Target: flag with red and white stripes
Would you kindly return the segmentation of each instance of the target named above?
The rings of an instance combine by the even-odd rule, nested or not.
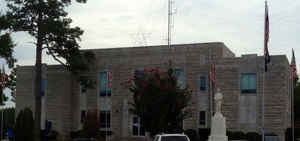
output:
[[[6,86],[6,81],[8,77],[6,73],[5,74],[5,69],[3,64],[2,69],[1,83],[2,88],[3,90]]]
[[[292,71],[291,74],[292,72],[291,77],[292,81],[296,76],[297,72],[296,66],[296,62],[293,48],[292,51],[292,58],[290,66]]]
[[[267,64],[270,63],[270,57],[268,49],[269,35],[269,15],[267,2],[265,2],[265,26],[264,39],[265,37],[264,44],[264,50],[265,66],[265,71],[266,73],[268,69],[267,68]]]
[[[215,64],[211,63],[213,64],[210,64],[210,70],[209,77],[211,84],[214,84],[215,82]]]

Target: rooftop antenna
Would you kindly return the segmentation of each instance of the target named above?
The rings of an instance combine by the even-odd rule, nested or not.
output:
[[[176,9],[173,8],[175,1],[176,0],[168,0],[168,39],[167,37],[168,44],[168,48],[171,48],[171,42],[172,36],[171,38],[172,33],[171,35],[172,31],[171,33],[173,26],[174,28],[174,16],[172,15],[176,14]]]

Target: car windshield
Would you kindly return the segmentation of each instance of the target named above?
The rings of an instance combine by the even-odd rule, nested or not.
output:
[[[162,136],[161,139],[161,141],[188,141],[186,137],[184,136]]]

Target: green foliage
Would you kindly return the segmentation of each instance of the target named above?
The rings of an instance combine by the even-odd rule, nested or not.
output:
[[[261,141],[262,140],[262,136],[259,134],[255,132],[249,132],[247,133],[246,134],[246,139],[249,141]]]
[[[33,141],[34,137],[33,134],[33,125],[34,123],[33,114],[30,108],[26,108],[22,110],[21,110],[18,115],[16,120],[15,131],[15,137],[16,141]]]
[[[209,137],[210,133],[210,128],[199,128],[198,132],[199,130],[198,134],[199,132],[200,141],[207,141]]]
[[[246,138],[246,136],[244,132],[240,131],[233,132],[229,131],[226,132],[228,133],[226,133],[228,137],[228,140],[245,140]]]
[[[7,63],[10,68],[14,66],[14,64],[16,61],[16,60],[13,56],[13,49],[15,46],[15,45],[12,40],[9,33],[6,33],[2,35],[0,34],[0,58],[4,58],[5,59]],[[0,29],[0,33],[1,33],[1,27]]]
[[[53,57],[58,62],[64,66],[73,73],[77,75],[82,71],[88,71],[88,63],[93,59],[94,55],[90,52],[80,53],[79,49],[80,47],[78,43],[81,39],[80,37],[84,32],[78,27],[71,27],[72,19],[67,17],[68,15],[66,8],[72,4],[71,0],[5,0],[8,8],[5,15],[0,15],[0,20],[4,21],[0,26],[2,28],[14,32],[26,32],[35,39],[36,51],[35,88],[34,94],[36,102],[35,105],[35,140],[39,141],[40,130],[40,126],[39,126],[41,118],[41,84],[42,50],[45,49],[47,54]],[[88,0],[75,0],[80,3],[84,3]]]
[[[35,44],[43,49],[46,49],[46,53],[51,56],[57,61],[68,68],[70,71],[74,72],[83,71],[87,70],[87,61],[90,61],[93,56],[91,52],[86,52],[82,55],[78,50],[80,47],[78,43],[83,32],[79,27],[71,27],[72,19],[67,17],[68,14],[65,8],[71,4],[71,0],[46,0],[30,1],[10,0],[6,0],[8,9],[6,15],[2,15],[2,19],[5,19],[5,21],[10,21],[9,27],[7,24],[3,24],[3,27],[9,28],[10,30],[15,32],[20,31],[26,32],[37,40]],[[77,0],[77,2],[84,3],[87,1],[85,0]]]
[[[293,136],[291,135],[293,135],[292,132],[292,128],[287,128],[285,132],[285,140],[288,141],[292,141]],[[295,139],[294,137],[295,140],[293,141],[297,141],[298,138],[300,138],[300,128],[295,128],[294,131]]]
[[[3,125],[3,132],[1,133],[8,133],[6,132],[10,129],[11,131],[14,127],[15,121],[15,108],[7,108],[5,109],[1,109],[0,112],[0,116],[2,116],[2,111],[3,113],[3,122],[2,121],[1,122],[2,118],[0,118],[0,128],[2,123],[3,123]]]
[[[16,92],[16,69],[15,67],[10,71],[10,75],[9,73],[8,78],[6,82],[6,87],[10,89],[11,93],[11,97],[12,97],[11,101],[15,102]]]
[[[167,72],[161,72],[156,68],[148,71],[141,72],[141,74],[137,75],[132,79],[132,83],[129,83],[129,88],[133,95],[133,100],[131,112],[139,116],[143,125],[148,132],[152,135],[161,132],[166,132],[175,129],[182,129],[182,121],[189,116],[189,112],[186,107],[187,107],[190,99],[191,94],[191,90],[188,88],[182,88],[178,86],[177,80],[177,76],[174,69],[170,68]]]
[[[190,141],[199,141],[199,139],[197,135],[197,131],[193,129],[188,129],[184,131],[184,135],[185,134],[189,137]]]

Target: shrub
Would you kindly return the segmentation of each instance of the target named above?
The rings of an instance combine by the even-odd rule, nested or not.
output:
[[[33,141],[33,133],[34,123],[33,114],[30,108],[26,108],[22,110],[21,110],[18,115],[16,120],[15,131],[15,137],[16,141]]]
[[[199,140],[197,134],[196,130],[192,129],[188,129],[183,132],[189,137],[190,141],[198,141]]]
[[[199,134],[199,140],[202,141],[207,141],[210,134],[210,128],[200,128],[198,132]]]
[[[249,141],[261,141],[262,140],[262,136],[259,134],[255,132],[249,132],[247,133],[246,134],[246,139]]]
[[[100,125],[99,118],[97,110],[89,110],[86,115],[86,120],[84,122],[83,129],[78,131],[73,132],[72,131],[70,135],[71,135],[72,140],[76,138],[94,138],[98,140],[98,141],[102,141],[104,140],[104,136],[102,132],[100,130],[99,132]]]
[[[228,140],[245,140],[246,138],[246,136],[243,132],[239,131],[234,132],[230,131],[227,131]]]

